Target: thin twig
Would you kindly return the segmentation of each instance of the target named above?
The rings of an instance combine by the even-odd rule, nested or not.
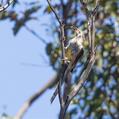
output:
[[[2,12],[8,8],[14,0],[9,0],[8,3],[3,6],[0,7],[0,12]]]
[[[52,6],[49,0],[47,0],[48,3],[52,11],[55,15],[55,18],[56,16],[58,23],[59,21],[60,27],[60,37],[61,35],[60,40],[61,46],[62,56],[62,60],[64,64],[65,60],[65,51],[64,46],[65,36],[64,31],[65,23],[64,25],[63,21],[58,15]]]
[[[36,37],[43,43],[46,44],[48,43],[41,37],[33,30],[26,25],[24,25],[25,28]]]
[[[60,79],[58,83],[58,94],[60,105],[60,109],[62,109],[64,105],[63,99],[62,96],[61,87],[62,83],[62,79]]]
[[[62,25],[62,21],[55,11],[51,4],[49,0],[47,0],[48,3],[51,9],[55,15],[60,25]]]

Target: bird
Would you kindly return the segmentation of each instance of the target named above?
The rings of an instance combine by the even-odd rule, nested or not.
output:
[[[69,40],[69,41],[65,47],[66,63],[65,70],[63,71],[63,75],[61,79],[61,83],[62,85],[64,81],[66,84],[67,80],[67,75],[72,73],[73,71],[73,70],[81,57],[83,56],[84,50],[83,46],[83,42],[85,39],[83,32],[84,31],[82,31],[78,28],[74,26],[69,27],[72,29],[73,29],[76,34],[76,36]],[[51,103],[53,102],[58,93],[58,87],[57,85],[56,89],[51,98]],[[59,86],[59,83],[58,84]]]
[[[66,59],[70,60],[67,62],[71,62],[76,56],[79,52],[79,51],[83,49],[83,43],[85,39],[83,31],[76,27],[72,26],[71,27],[74,31],[76,35],[76,36],[71,39],[70,39],[65,48],[65,51]]]

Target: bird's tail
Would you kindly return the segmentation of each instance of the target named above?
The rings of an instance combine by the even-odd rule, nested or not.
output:
[[[59,81],[54,93],[53,94],[50,100],[51,103],[53,103],[53,102],[56,97],[58,93],[58,87],[60,84],[61,83],[62,86],[62,84],[64,81],[63,82],[64,76],[64,74],[69,64],[69,62],[68,62],[63,66],[61,76],[62,77]],[[61,81],[61,82],[60,82],[60,81]]]
[[[56,97],[58,93],[58,86],[57,86],[54,93],[53,94],[50,100],[51,103],[53,103],[53,102]]]

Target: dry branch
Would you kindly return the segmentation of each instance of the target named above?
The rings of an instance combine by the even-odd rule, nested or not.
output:
[[[55,84],[56,84],[57,80],[57,76],[56,76],[51,80],[42,88],[37,92],[32,95],[28,100],[26,100],[17,113],[14,118],[15,119],[22,119],[22,118],[28,110],[37,99],[41,96],[43,95],[41,94],[43,94],[50,88]]]
[[[8,3],[0,7],[0,12],[2,12],[8,8],[14,0],[9,0]]]

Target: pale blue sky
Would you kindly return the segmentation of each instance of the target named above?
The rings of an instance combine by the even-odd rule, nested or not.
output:
[[[43,87],[45,83],[55,75],[51,67],[49,67],[42,57],[41,56],[41,55],[45,56],[47,60],[47,58],[45,55],[44,49],[44,45],[35,37],[23,28],[15,38],[13,35],[12,30],[13,24],[8,21],[8,20],[4,22],[0,21],[0,114],[4,111],[3,106],[6,105],[7,107],[5,111],[10,115],[15,115],[15,114],[19,109],[25,100],[27,99],[34,93],[39,89]],[[50,102],[50,98],[53,92],[53,90],[49,90],[31,107],[25,116],[24,119],[57,119],[58,114],[59,110],[58,100],[54,100],[56,101],[51,105]],[[38,23],[32,23],[28,25],[34,29],[38,30],[39,35],[42,35],[41,34],[47,38],[49,38],[46,36],[51,36],[47,34],[46,35],[44,30],[40,29],[39,25],[36,24]],[[36,64],[40,65],[39,67],[35,67],[28,65],[23,65],[23,63],[30,64]],[[46,17],[44,20],[48,21],[47,20]]]

